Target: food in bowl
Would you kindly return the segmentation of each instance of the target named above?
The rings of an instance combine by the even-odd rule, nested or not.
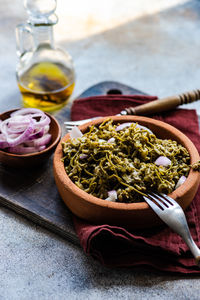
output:
[[[132,203],[135,202],[143,202],[143,196],[150,192],[154,192],[170,194],[178,187],[185,182],[190,170],[190,156],[188,150],[175,140],[159,138],[147,127],[143,126],[136,122],[115,123],[110,119],[106,119],[100,124],[90,126],[87,131],[83,134],[76,127],[71,133],[71,138],[62,143],[63,155],[62,160],[64,164],[65,170],[70,179],[81,189],[90,194],[98,198],[116,202]]]
[[[38,109],[32,108],[22,108],[11,113],[9,117],[4,120],[0,120],[0,149],[10,153],[19,154],[25,154],[38,152],[43,151],[47,147],[50,142],[52,137],[49,132],[51,120],[44,112]]]
[[[70,135],[68,132],[62,139],[58,145],[54,154],[53,164],[54,176],[59,193],[64,202],[71,212],[80,218],[96,224],[107,224],[121,226],[134,229],[139,228],[148,228],[162,224],[161,220],[148,205],[145,201],[128,203],[112,201],[107,201],[94,196],[81,189],[71,180],[66,172],[63,160],[63,149],[62,144],[70,139]],[[140,116],[112,116],[111,118],[115,124],[120,123],[134,122],[149,128],[158,138],[165,139],[170,139],[176,141],[187,149],[190,157],[190,164],[193,165],[199,161],[199,154],[195,146],[188,137],[174,127],[162,121]],[[197,191],[200,180],[200,173],[192,168],[191,168],[185,182],[173,191],[170,196],[178,202],[184,210],[186,209],[193,199]],[[83,134],[87,132],[89,127],[94,125],[98,127],[106,118],[101,118],[80,126],[79,129]]]

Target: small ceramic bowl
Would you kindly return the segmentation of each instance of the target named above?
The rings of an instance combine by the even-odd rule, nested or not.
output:
[[[108,224],[120,226],[124,226],[130,228],[139,228],[152,227],[163,223],[148,205],[146,202],[136,203],[118,203],[100,199],[93,196],[78,188],[70,179],[65,172],[64,165],[61,159],[63,155],[62,150],[61,143],[59,143],[54,155],[54,175],[56,184],[61,197],[69,209],[77,216],[92,223],[101,224]],[[187,148],[191,158],[191,164],[197,162],[199,159],[199,155],[196,148],[189,138],[188,138],[181,132],[170,125],[160,121],[149,118],[136,116],[117,116],[111,117],[116,123],[131,122],[137,122],[141,125],[146,126],[155,133],[158,138],[169,139],[175,140],[186,148]],[[191,169],[186,181],[178,188],[169,195],[174,199],[185,209],[193,199],[197,191],[200,179],[200,173]],[[80,125],[80,130],[84,133],[90,125],[94,124],[98,125],[106,118],[102,118],[81,126]],[[63,142],[70,138],[68,133],[61,141]]]
[[[51,142],[50,143],[47,147],[47,148],[42,151],[33,153],[20,155],[18,154],[9,153],[5,151],[0,149],[0,162],[5,165],[17,168],[24,168],[35,167],[36,165],[40,165],[42,164],[51,156],[59,142],[61,137],[61,129],[59,124],[55,118],[51,115],[47,113],[46,113],[50,119],[51,120],[50,124],[50,128],[49,132],[52,136]],[[12,112],[16,111],[18,109],[7,111],[1,114],[0,115],[0,120],[4,120],[8,118]]]

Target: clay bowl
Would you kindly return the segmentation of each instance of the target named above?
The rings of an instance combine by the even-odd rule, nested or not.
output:
[[[152,210],[146,202],[136,203],[120,203],[112,202],[100,199],[93,196],[80,189],[70,180],[65,171],[63,162],[61,160],[63,155],[62,152],[61,143],[69,139],[69,134],[66,134],[58,145],[54,155],[54,159],[53,163],[54,167],[54,175],[56,184],[61,197],[69,209],[77,216],[92,223],[101,224],[108,224],[122,226],[129,228],[143,228],[152,227],[163,223]],[[146,126],[155,133],[157,137],[175,140],[179,143],[186,147],[189,152],[191,159],[191,163],[196,163],[199,159],[199,155],[196,148],[189,138],[188,138],[181,132],[175,128],[163,122],[146,117],[132,116],[116,116],[111,117],[116,123],[131,122],[137,122],[142,125]],[[198,187],[200,179],[200,174],[196,171],[191,170],[185,182],[178,188],[169,195],[174,199],[185,209],[193,199]],[[106,118],[102,118],[89,123],[88,123],[79,127],[83,134],[87,129],[89,125],[102,123],[101,122]]]
[[[46,113],[51,120],[49,133],[52,135],[52,139],[50,143],[47,147],[47,148],[42,151],[34,153],[19,155],[20,154],[15,154],[9,153],[3,150],[0,150],[0,162],[4,165],[13,167],[18,168],[28,168],[37,166],[42,164],[46,162],[47,159],[51,156],[59,142],[61,137],[61,129],[59,124],[55,118],[47,113]],[[8,118],[12,112],[16,111],[18,109],[7,111],[1,114],[0,115],[0,120],[4,120]]]

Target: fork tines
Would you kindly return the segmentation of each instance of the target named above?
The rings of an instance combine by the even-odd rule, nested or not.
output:
[[[161,209],[165,209],[172,205],[177,206],[178,204],[175,200],[165,194],[160,194],[150,193],[152,194],[148,194],[148,197],[144,196],[145,201],[153,208],[156,209],[159,207]]]

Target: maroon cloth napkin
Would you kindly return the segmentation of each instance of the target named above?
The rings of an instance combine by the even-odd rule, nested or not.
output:
[[[126,267],[141,266],[164,271],[189,274],[200,273],[200,269],[196,266],[195,261],[183,240],[175,233],[165,225],[159,228],[130,231],[125,228],[103,224],[90,224],[74,216],[74,226],[83,248],[86,253],[99,261],[106,266],[111,267]],[[156,99],[156,97],[134,95],[130,96],[120,95],[110,95],[108,96],[98,96],[85,98],[74,101],[71,112],[71,116],[72,120],[84,119],[90,117],[112,115],[117,114],[126,107],[139,105],[152,100]],[[198,123],[198,119],[195,110],[176,109],[176,110],[160,115],[155,115],[154,118],[167,122],[183,132],[189,137],[200,152],[200,139]],[[186,212],[186,216],[192,236],[200,248],[200,188]]]

